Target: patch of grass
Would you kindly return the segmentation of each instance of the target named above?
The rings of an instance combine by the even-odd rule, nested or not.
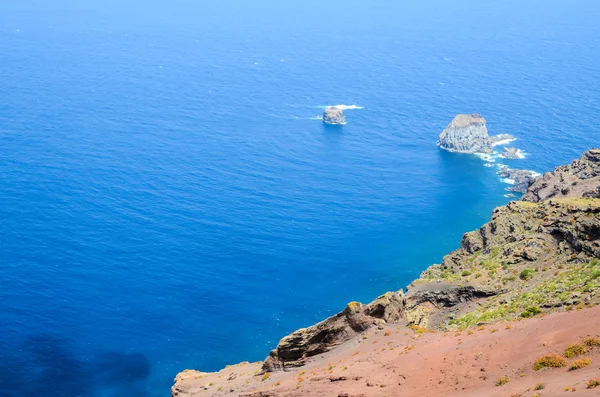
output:
[[[520,317],[525,318],[533,317],[534,316],[541,313],[543,311],[542,310],[535,306],[529,306],[531,307],[527,307],[525,311],[523,311],[520,315]]]
[[[525,281],[529,280],[534,276],[535,272],[535,270],[531,268],[527,268],[523,270],[522,270],[519,276],[520,278],[521,279]]]
[[[592,361],[591,359],[587,358],[585,359],[581,359],[573,361],[569,367],[570,372],[571,371],[583,368],[589,365],[591,365]]]
[[[566,359],[558,354],[549,354],[539,358],[534,362],[533,369],[537,371],[546,368],[558,368],[566,366]]]
[[[510,382],[511,381],[509,377],[508,376],[504,376],[500,378],[495,382],[496,386],[502,386]]]
[[[269,379],[271,375],[271,373],[269,372],[265,372],[260,380],[264,382],[265,381]]]
[[[463,277],[467,277],[471,275],[472,273],[472,271],[468,270],[466,270],[462,272],[461,275]]]
[[[570,358],[578,356],[583,355],[587,352],[587,347],[583,344],[571,344],[565,349],[564,354],[563,352],[564,357]]]

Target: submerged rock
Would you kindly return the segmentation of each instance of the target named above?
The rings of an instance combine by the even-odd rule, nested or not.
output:
[[[442,149],[454,152],[467,153],[493,153],[493,145],[501,141],[515,139],[511,135],[505,134],[494,136],[489,136],[486,125],[486,121],[481,115],[477,114],[468,115],[459,113],[440,135],[437,144]]]
[[[511,147],[504,147],[502,154],[503,159],[504,158],[511,159],[518,159],[522,158],[522,155],[520,149]]]
[[[342,108],[333,107],[328,107],[324,110],[323,117],[323,122],[327,124],[334,125],[340,125],[345,124],[345,119]]]
[[[511,169],[505,167],[501,169],[496,173],[502,178],[505,178],[514,181],[514,184],[505,190],[513,192],[526,193],[528,189],[535,181],[540,175],[536,172],[527,170]]]

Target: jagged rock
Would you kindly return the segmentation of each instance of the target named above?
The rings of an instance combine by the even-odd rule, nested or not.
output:
[[[501,154],[503,158],[512,159],[519,159],[522,157],[520,149],[511,147],[504,147],[503,150],[502,154]]]
[[[486,121],[481,115],[477,114],[468,115],[459,113],[440,135],[437,144],[442,149],[455,152],[466,153],[491,153],[493,150],[493,145],[502,140],[515,139],[511,135],[505,134],[494,136],[489,136],[486,125]]]
[[[335,107],[328,107],[324,110],[323,117],[323,122],[327,124],[334,125],[341,125],[345,123],[345,118],[342,109]]]
[[[539,176],[539,174],[533,171],[525,170],[514,169],[510,169],[505,166],[496,173],[502,178],[505,178],[514,181],[514,184],[505,190],[514,192],[523,193],[527,192],[528,188],[532,185]]]
[[[568,165],[558,167],[552,172],[546,173],[528,188],[527,193],[521,198],[525,201],[536,202],[552,198],[567,197],[600,197],[600,149],[593,149],[586,152],[577,160]]]
[[[414,288],[410,289],[407,294],[407,300],[412,307],[428,302],[438,308],[443,307],[452,307],[479,298],[485,298],[503,293],[503,290],[487,289],[469,285],[465,286],[459,286],[448,283],[429,283],[425,284],[419,284]]]
[[[304,365],[309,358],[317,354],[321,354],[350,339],[374,325],[397,322],[404,318],[406,302],[405,297],[402,291],[386,293],[367,305],[356,302],[350,302],[343,311],[313,326],[298,330],[282,339],[276,348],[272,351],[263,364],[263,371],[270,372],[279,371]]]

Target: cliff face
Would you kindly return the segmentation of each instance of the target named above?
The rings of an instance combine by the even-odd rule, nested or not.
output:
[[[464,235],[459,249],[445,256],[441,264],[432,266],[408,287],[407,292],[387,293],[368,305],[353,302],[337,315],[309,328],[299,330],[283,338],[263,363],[247,364],[247,368],[227,369],[215,375],[188,370],[179,375],[172,390],[172,396],[250,396],[254,397],[322,395],[330,383],[361,380],[369,367],[368,360],[362,360],[360,355],[367,339],[378,336],[373,342],[384,344],[364,352],[373,360],[379,360],[380,346],[386,353],[399,347],[401,355],[410,352],[413,341],[405,336],[438,330],[459,332],[464,329],[496,322],[538,317],[552,312],[592,306],[600,302],[600,200],[597,196],[600,172],[600,150],[589,150],[571,165],[560,167],[532,185],[524,198],[530,201],[516,201],[494,210],[491,220],[479,229]],[[402,395],[429,395],[422,389],[406,389],[407,378],[398,379],[397,354],[390,353],[390,364],[377,370],[385,376],[380,379],[372,376],[367,380],[365,392],[356,396],[382,395],[374,386],[389,387],[394,378]],[[296,388],[277,388],[278,384],[289,380],[290,376],[282,375],[290,371],[298,372]],[[303,383],[305,370],[298,367],[311,369],[311,380],[320,386],[321,394]],[[432,362],[404,363],[409,366],[422,365],[425,372],[438,357],[435,349],[430,351]],[[212,388],[212,383],[225,375],[230,383],[226,390]],[[538,339],[527,341],[533,337],[531,330],[522,336],[526,343],[537,343]],[[247,373],[253,375],[241,384],[234,379]],[[333,371],[337,362],[347,362],[339,372]],[[509,352],[512,358],[524,353],[519,350]],[[578,330],[564,328],[565,335],[571,335]],[[268,381],[272,375],[281,380],[274,383]],[[475,395],[495,395],[479,390]],[[456,390],[437,395],[455,395]],[[322,369],[325,364],[324,376],[318,375]],[[349,365],[357,366],[346,373]],[[352,394],[330,394],[344,397]],[[354,383],[355,390],[363,390]],[[474,386],[467,382],[465,388]],[[522,373],[522,367],[514,369]],[[431,340],[439,345],[440,340]],[[409,369],[398,369],[408,373]]]
[[[453,120],[442,132],[439,137],[437,144],[442,149],[455,152],[468,153],[491,153],[493,150],[493,144],[501,140],[509,139],[513,139],[511,135],[504,134],[496,136],[489,136],[486,125],[486,121],[481,115],[477,114],[468,115],[462,114],[458,114]]]

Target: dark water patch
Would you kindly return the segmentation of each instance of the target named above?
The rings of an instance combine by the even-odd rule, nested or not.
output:
[[[145,382],[151,374],[150,362],[145,355],[138,353],[124,353],[108,351],[98,353],[86,358],[80,356],[81,351],[66,339],[50,335],[36,335],[29,337],[21,344],[16,347],[3,349],[0,355],[0,396],[45,396],[70,397],[74,396],[89,397],[98,396],[99,391],[104,390],[111,396],[142,396],[147,393]]]

